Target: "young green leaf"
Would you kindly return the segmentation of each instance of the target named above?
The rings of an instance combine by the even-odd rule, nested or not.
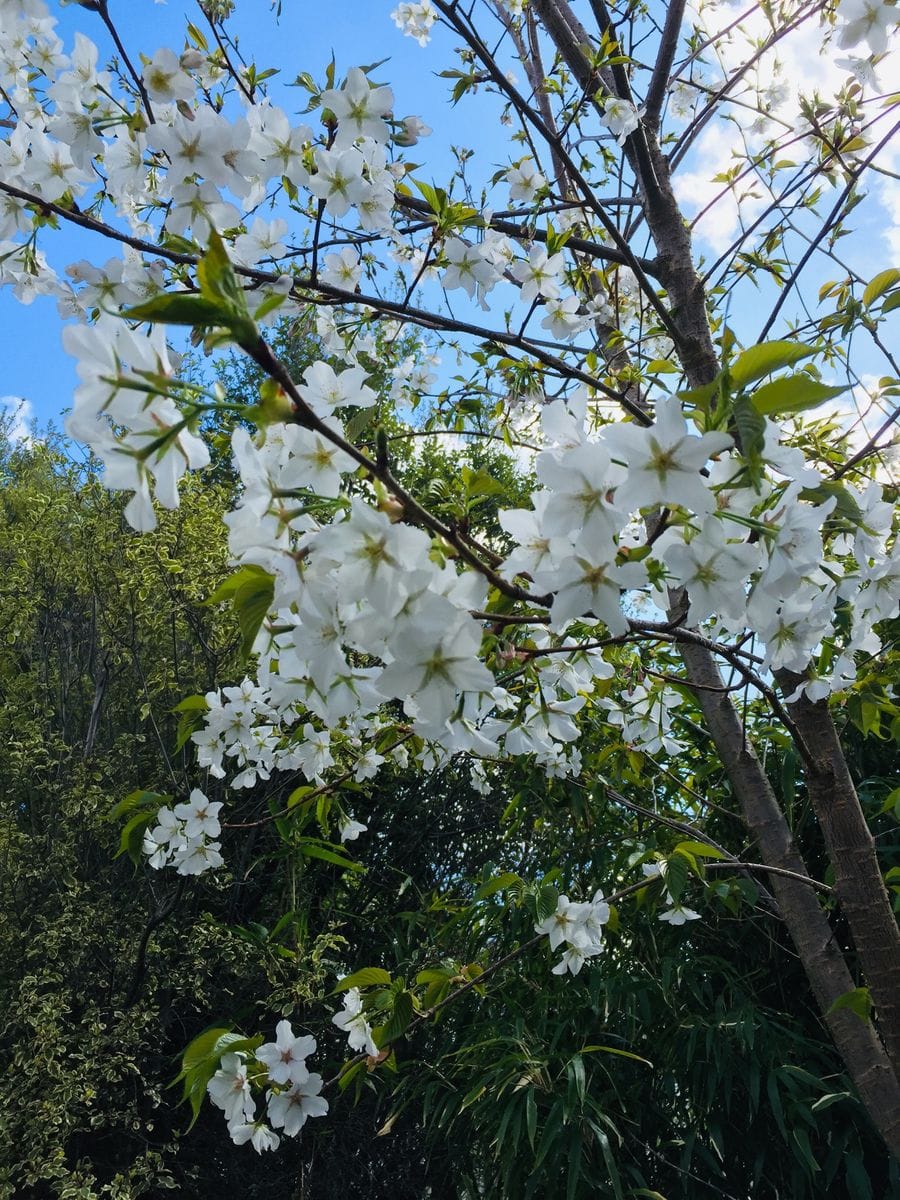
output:
[[[384,986],[389,986],[393,979],[389,972],[381,968],[370,967],[361,969],[341,979],[333,990],[332,994],[343,992],[355,987]]]
[[[835,397],[844,393],[847,389],[845,385],[828,386],[801,372],[771,382],[762,386],[753,393],[752,402],[754,409],[763,416],[792,413],[810,410]]]
[[[753,346],[742,352],[732,364],[729,372],[732,384],[735,389],[743,388],[765,376],[814,354],[816,349],[798,342],[788,341],[774,341]]]

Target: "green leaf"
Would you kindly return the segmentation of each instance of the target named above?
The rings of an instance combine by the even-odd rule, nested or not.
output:
[[[689,863],[687,858],[680,854],[674,854],[667,859],[667,866],[664,879],[666,889],[671,896],[674,903],[678,904],[683,897],[687,881],[689,869]]]
[[[182,1056],[182,1070],[178,1078],[182,1077],[186,1072],[196,1067],[209,1058],[215,1045],[220,1037],[231,1032],[230,1027],[213,1027],[198,1035],[185,1049]]]
[[[563,1102],[558,1098],[551,1108],[550,1113],[545,1123],[534,1164],[535,1169],[538,1168],[553,1148],[564,1117]]]
[[[242,635],[241,653],[243,658],[249,657],[257,635],[274,599],[274,576],[255,565],[249,564],[242,567],[216,589],[207,602],[212,604],[231,599],[233,608],[237,616]]]
[[[804,372],[775,380],[757,389],[752,396],[752,403],[755,410],[764,416],[805,411],[816,407],[828,400],[845,393],[847,389],[845,385],[829,386],[815,380]]]
[[[184,699],[170,711],[179,714],[176,736],[175,749],[176,753],[182,749],[190,739],[192,734],[202,725],[204,714],[210,709],[205,696],[195,695]]]
[[[684,841],[677,844],[675,851],[689,854],[698,857],[717,859],[723,859],[727,857],[723,852],[705,843],[694,841]]]
[[[389,986],[393,979],[389,972],[381,968],[370,967],[361,969],[341,979],[333,990],[332,995],[349,990],[354,987],[383,986]]]
[[[882,814],[892,812],[897,819],[900,820],[900,787],[892,790],[885,798],[879,811]],[[892,868],[893,871],[898,871],[898,868]]]
[[[220,303],[192,293],[165,293],[156,296],[145,302],[122,311],[122,317],[129,320],[194,327],[229,326],[229,310]]]
[[[301,785],[290,793],[287,799],[286,806],[289,810],[302,802],[313,793],[318,793],[319,789],[312,785]]]
[[[345,424],[345,434],[349,441],[356,443],[362,435],[371,425],[375,419],[376,410],[372,408],[361,408]]]
[[[132,792],[112,808],[107,819],[113,821],[117,820],[129,813],[133,813],[137,809],[151,810],[155,813],[160,807],[173,799],[172,795],[164,795],[145,790],[139,789]]]
[[[863,305],[868,307],[896,284],[900,281],[900,271],[896,268],[889,268],[877,274],[868,284],[864,290],[862,298]]]
[[[663,359],[654,359],[647,363],[644,371],[648,374],[676,374],[680,373],[680,367],[675,363],[669,360]]]
[[[581,1164],[583,1147],[581,1131],[576,1124],[571,1130],[569,1142],[569,1150],[567,1168],[567,1177],[566,1200],[576,1200],[579,1184],[581,1180]]]
[[[338,1080],[338,1087],[341,1092],[345,1091],[350,1084],[359,1076],[361,1072],[367,1070],[366,1060],[362,1060],[351,1064],[346,1071],[342,1072]]]
[[[800,494],[802,499],[817,503],[821,503],[833,497],[836,501],[834,510],[836,514],[844,517],[856,525],[861,525],[863,521],[863,514],[857,502],[852,494],[840,480],[824,480],[814,488],[804,488]]]
[[[414,1007],[412,995],[404,989],[395,998],[391,1017],[385,1025],[379,1030],[378,1046],[382,1047],[401,1036],[405,1031],[413,1017]]]
[[[501,494],[505,494],[505,485],[493,477],[490,473],[483,469],[472,471],[469,467],[463,466],[460,473],[460,478],[467,496],[485,496]]]
[[[835,1103],[843,1099],[852,1099],[851,1093],[847,1092],[841,1092],[837,1093],[830,1093],[821,1097],[812,1104],[810,1111],[817,1112],[830,1107]]]
[[[244,583],[263,576],[272,577],[260,567],[252,564],[247,564],[239,569],[221,583],[208,598],[206,602],[209,605],[220,603],[232,598]]]
[[[575,1055],[571,1060],[571,1064],[577,1093],[579,1100],[583,1103],[585,1095],[586,1082],[584,1062],[581,1055]]]
[[[254,643],[265,618],[272,606],[274,598],[274,575],[245,583],[235,594],[234,605],[242,635],[241,653],[244,658],[249,657]]]
[[[686,404],[706,409],[707,404],[717,393],[719,385],[718,379],[694,389],[684,390],[677,393],[679,398]]]
[[[287,295],[275,294],[271,294],[254,310],[253,317],[254,321],[260,321],[271,312],[276,310],[284,304],[288,299]]]
[[[221,1057],[228,1052],[246,1051],[253,1052],[264,1040],[261,1034],[249,1039],[224,1027],[215,1027],[203,1032],[189,1044],[182,1057],[182,1068],[173,1083],[184,1081],[182,1100],[189,1101],[192,1111],[192,1119],[189,1129],[195,1124],[206,1095],[207,1084],[218,1068]]]
[[[246,299],[231,264],[221,236],[213,229],[210,234],[207,250],[197,265],[197,277],[200,288],[201,295],[212,302],[221,304],[233,315],[247,315]]]
[[[299,847],[300,851],[305,857],[320,860],[350,871],[358,873],[364,873],[366,868],[360,863],[350,859],[324,845],[315,842],[303,841]]]
[[[416,179],[410,180],[419,191],[434,214],[439,218],[447,206],[447,194],[443,189],[427,184],[423,181]]]
[[[526,1094],[526,1124],[528,1139],[533,1152],[534,1149],[538,1115],[534,1087],[529,1087]]]
[[[475,891],[474,900],[480,900],[489,897],[497,892],[512,887],[519,887],[522,882],[519,876],[510,872],[505,872],[482,885]]]
[[[809,1169],[811,1173],[815,1173],[821,1170],[812,1151],[806,1130],[801,1127],[795,1127],[791,1133],[799,1150],[801,1157]]]
[[[858,987],[851,990],[838,997],[830,1007],[826,1016],[846,1008],[850,1010],[864,1022],[868,1022],[871,1015],[872,1004],[869,989],[865,987]]]
[[[814,354],[814,349],[801,343],[790,341],[774,341],[753,346],[742,352],[732,364],[729,372],[732,384],[737,389],[743,388],[773,372]]]
[[[592,1129],[600,1145],[616,1200],[624,1200],[620,1177],[608,1136],[595,1121],[588,1119]]]
[[[555,913],[558,905],[559,894],[553,884],[543,884],[535,896],[535,905],[537,921],[542,922]]]
[[[197,710],[208,711],[209,704],[205,696],[197,694],[185,698],[172,708],[171,711],[179,713]]]
[[[756,482],[762,471],[762,453],[764,446],[765,424],[763,417],[752,403],[750,397],[742,394],[735,399],[733,407],[733,416],[734,424],[740,444],[741,453],[748,466],[752,483]]]
[[[617,1048],[604,1045],[586,1045],[581,1048],[580,1054],[593,1053],[606,1053],[625,1058],[642,1064],[652,1069],[654,1064],[647,1059],[630,1052]]]
[[[136,866],[140,864],[143,854],[143,843],[144,833],[156,817],[156,811],[140,811],[128,821],[121,832],[119,848],[114,857],[118,858],[123,854],[127,853],[129,857]]]

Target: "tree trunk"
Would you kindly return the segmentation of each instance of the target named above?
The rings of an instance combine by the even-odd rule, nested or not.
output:
[[[826,706],[801,701],[791,707],[817,766],[806,770],[806,780],[838,882],[837,890],[894,1062],[871,1024],[846,1010],[830,1011],[836,999],[854,988],[853,978],[813,890],[799,882],[772,875],[772,887],[821,1012],[869,1115],[894,1154],[900,1157],[900,1071],[896,1065],[900,1007],[900,951],[896,924],[881,877],[875,850]],[[690,388],[709,383],[720,369],[708,323],[705,291],[694,267],[688,227],[672,190],[668,163],[652,131],[644,125],[626,140],[625,152],[640,189],[644,215],[657,252],[658,277],[665,286],[676,333],[676,349]],[[686,645],[681,648],[689,681],[698,685],[698,700],[714,743],[741,804],[748,829],[758,844],[762,861],[806,874],[805,865],[793,845],[790,829],[758,760],[747,742],[735,708],[728,695],[703,688],[723,686],[713,655],[701,646]],[[533,0],[536,11],[571,72],[596,106],[610,92],[630,100],[623,69],[593,68],[588,57],[593,43],[565,0]],[[594,12],[606,13],[603,3],[593,3]]]

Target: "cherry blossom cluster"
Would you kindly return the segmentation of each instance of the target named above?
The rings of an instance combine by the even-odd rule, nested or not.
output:
[[[285,1137],[295,1137],[308,1119],[326,1115],[329,1103],[320,1095],[323,1085],[322,1075],[309,1072],[306,1061],[316,1050],[316,1040],[310,1036],[295,1036],[289,1021],[283,1020],[277,1023],[275,1041],[263,1044],[251,1054],[243,1050],[222,1055],[219,1068],[208,1082],[207,1089],[211,1102],[224,1112],[231,1138],[238,1146],[250,1142],[257,1153],[277,1149],[281,1137],[273,1130],[280,1129]],[[265,1115],[257,1114],[257,1098],[265,1092]]]
[[[171,866],[181,875],[198,875],[223,865],[220,843],[216,840],[221,832],[219,814],[223,806],[221,802],[211,802],[198,787],[191,791],[188,802],[160,808],[157,814],[157,824],[144,835],[144,851],[154,869]]]
[[[275,1040],[263,1044],[253,1051],[239,1050],[222,1054],[218,1068],[207,1083],[207,1092],[213,1104],[224,1112],[231,1138],[238,1145],[250,1143],[258,1153],[278,1148],[280,1136],[295,1137],[308,1119],[326,1115],[329,1105],[321,1094],[323,1087],[322,1075],[308,1070],[307,1061],[317,1050],[316,1038],[306,1035],[295,1035],[288,1019],[277,1023]],[[333,1016],[333,1023],[347,1035],[350,1048],[373,1056],[379,1053],[363,1011],[363,1002],[359,988],[353,987],[345,993],[342,1010]],[[258,1111],[257,1104],[265,1096],[264,1114]]]
[[[628,746],[651,755],[662,753],[669,756],[677,755],[684,750],[684,743],[672,734],[673,715],[682,702],[679,694],[670,692],[659,686],[649,688],[643,684],[638,684],[618,695],[613,695],[602,699],[599,704],[608,711],[607,721],[611,725],[620,728],[623,741]]]
[[[551,949],[555,950],[565,942],[566,947],[560,960],[552,969],[552,974],[563,975],[567,973],[577,975],[586,961],[602,952],[603,946],[603,927],[610,919],[610,908],[599,889],[590,902],[579,903],[571,901],[564,894],[559,897],[555,912],[535,925],[535,933],[548,936]]]
[[[275,424],[256,440],[241,429],[233,436],[244,489],[239,506],[227,519],[235,558],[265,569],[276,578],[271,627],[259,637],[258,680],[208,695],[204,727],[193,734],[199,764],[223,778],[227,759],[235,769],[231,786],[248,787],[278,771],[299,771],[318,786],[350,761],[357,782],[372,777],[384,760],[372,743],[397,725],[390,704],[402,704],[404,722],[423,740],[417,761],[430,770],[463,752],[479,763],[475,783],[488,785],[483,762],[504,755],[530,755],[551,775],[580,773],[578,714],[589,708],[633,746],[650,754],[677,755],[682,745],[671,732],[679,695],[641,684],[594,702],[591,693],[614,672],[600,649],[583,650],[572,629],[614,640],[627,635],[642,604],[674,587],[684,592],[688,622],[708,622],[728,640],[752,629],[763,642],[762,668],[805,671],[825,638],[841,639],[833,673],[812,674],[805,687],[813,697],[853,682],[855,653],[878,648],[872,624],[894,612],[900,568],[896,542],[888,550],[891,510],[876,483],[854,493],[863,522],[835,543],[830,567],[821,530],[836,501],[803,499],[822,479],[768,433],[765,451],[773,476],[753,487],[727,434],[692,431],[676,398],[661,401],[652,425],[607,424],[591,432],[585,394],[543,408],[545,447],[534,461],[538,482],[532,508],[501,512],[501,522],[515,545],[499,568],[509,581],[530,580],[538,604],[547,606],[543,624],[522,627],[531,643],[531,665],[506,687],[481,659],[486,581],[477,571],[461,571],[426,531],[393,519],[361,496],[338,502],[332,520],[317,519],[301,501],[306,492],[340,501],[342,449],[318,432],[320,450],[306,457],[310,430]],[[370,401],[360,368],[324,373],[320,364],[307,370],[303,393],[316,412],[327,412],[325,399],[364,408]],[[635,553],[643,543],[643,513],[664,509],[670,516],[648,555]],[[836,608],[851,591],[857,598],[852,622],[836,627]]]

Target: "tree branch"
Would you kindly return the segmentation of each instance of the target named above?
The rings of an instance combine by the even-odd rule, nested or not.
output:
[[[654,131],[658,130],[662,108],[666,95],[673,62],[676,51],[685,9],[685,0],[668,0],[665,20],[655,65],[645,97],[644,109],[645,113],[644,120]]]

